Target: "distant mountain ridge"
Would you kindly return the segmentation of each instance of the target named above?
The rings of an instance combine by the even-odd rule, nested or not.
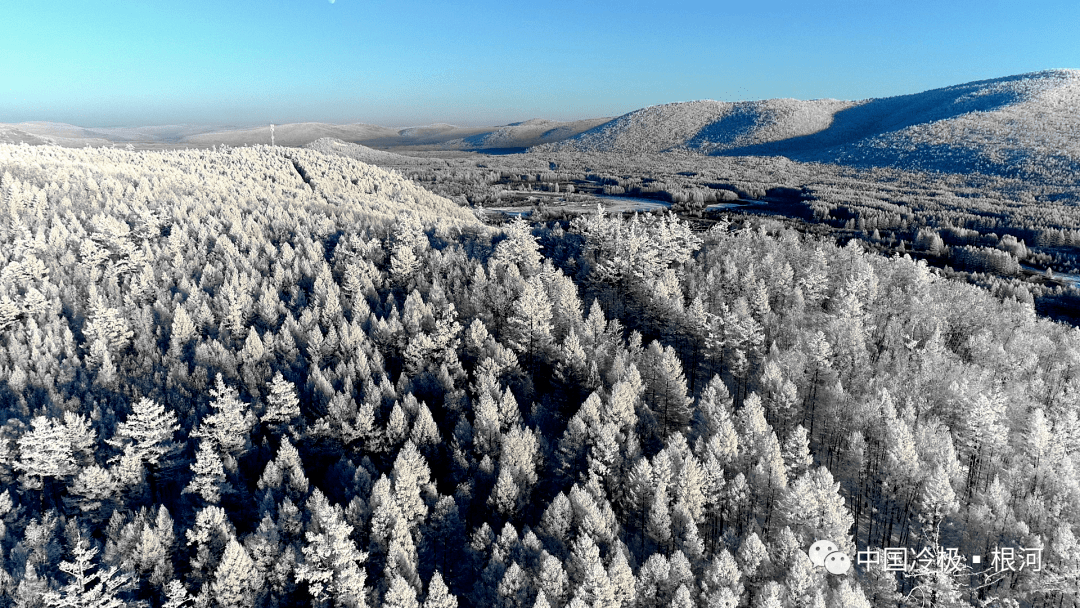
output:
[[[399,128],[379,126],[361,123],[335,124],[312,122],[276,124],[273,133],[273,140],[277,145],[302,148],[325,138],[376,148],[404,148],[438,150],[483,151],[487,150],[522,151],[526,148],[569,138],[607,122],[611,118],[595,118],[575,121],[556,121],[544,119],[534,119],[502,126],[462,127],[443,123]],[[240,128],[229,128],[183,125],[124,128],[87,128],[63,123],[43,122],[26,122],[14,124],[0,124],[0,143],[56,144],[66,147],[105,146],[130,143],[157,144],[176,146],[255,145],[272,143],[270,124]]]
[[[671,152],[731,156],[783,156],[796,161],[834,163],[862,168],[887,167],[905,170],[1047,178],[1077,182],[1080,175],[1080,70],[1057,69],[960,84],[907,95],[854,101],[775,99],[741,102],[703,100],[650,106],[618,117],[563,121],[535,119],[493,127],[461,127],[443,123],[400,128],[364,124],[292,123],[275,126],[274,140],[280,147],[326,146],[325,137],[372,150],[348,149],[348,155],[373,159],[374,149],[491,152],[574,152],[635,154]],[[0,125],[0,143],[56,144],[69,147],[100,146],[147,143],[162,147],[269,144],[271,139],[270,125],[236,129],[186,125],[126,128],[86,128],[59,123],[29,122]]]
[[[859,101],[774,99],[748,102],[697,101],[653,106],[634,111],[569,139],[532,148],[536,152],[563,151],[641,153],[680,151],[737,156],[782,155],[794,160],[836,163],[864,167],[886,166],[905,169],[966,173],[1066,176],[1080,172],[1080,70],[1051,70],[957,85],[909,95]]]

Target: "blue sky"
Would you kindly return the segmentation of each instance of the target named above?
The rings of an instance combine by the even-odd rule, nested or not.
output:
[[[1080,68],[1075,28],[1080,21],[1080,2],[1060,1],[789,0],[622,2],[556,1],[540,2],[365,0],[3,0],[0,42],[0,122],[46,120],[90,126],[133,126],[184,123],[230,125],[316,121],[402,126],[446,122],[462,125],[495,125],[541,117],[561,120],[619,115],[648,105],[697,99],[744,100],[778,97],[859,99],[910,93],[953,84],[1052,68]]]

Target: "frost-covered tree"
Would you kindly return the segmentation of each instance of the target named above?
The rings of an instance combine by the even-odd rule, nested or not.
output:
[[[426,598],[423,604],[423,608],[457,608],[458,604],[457,599],[450,591],[444,582],[441,574],[436,570],[429,582]]]
[[[229,542],[218,566],[214,580],[210,586],[210,593],[216,606],[223,608],[251,608],[259,601],[263,585],[262,575],[254,568],[254,563],[243,546],[234,537]]]
[[[345,522],[343,510],[339,506],[331,505],[322,493],[317,490],[312,493],[307,505],[312,518],[306,535],[307,543],[302,549],[303,561],[297,568],[296,575],[297,582],[306,583],[313,600],[320,605],[332,605],[359,608],[367,607],[366,573],[361,565],[367,558],[367,554],[359,551],[351,538],[352,526]]]
[[[279,370],[268,384],[268,393],[266,397],[267,406],[265,412],[261,418],[262,422],[270,424],[286,424],[300,415],[299,402],[294,385],[285,380]]]
[[[255,417],[248,409],[247,404],[240,400],[237,391],[224,383],[222,375],[218,374],[215,381],[215,387],[209,390],[213,398],[210,404],[215,412],[205,417],[200,425],[192,432],[192,436],[205,438],[230,461],[244,450],[249,443],[251,429],[255,421]]]
[[[91,572],[95,567],[93,560],[97,553],[97,549],[90,546],[86,539],[79,538],[73,550],[74,562],[63,561],[58,568],[72,579],[58,591],[51,591],[43,595],[44,605],[52,607],[119,608],[127,604],[119,595],[130,583],[130,575],[119,573],[116,566],[104,571],[99,565],[96,572]]]
[[[173,440],[176,432],[180,429],[176,414],[155,401],[147,398],[142,398],[132,406],[132,410],[127,419],[119,424],[112,438],[107,443],[121,450],[122,454],[114,458],[115,461],[129,460],[140,465],[145,464],[150,471],[151,485],[155,481],[157,472],[164,458],[176,452],[180,448]]]
[[[32,429],[18,438],[18,459],[13,462],[13,468],[21,474],[21,480],[24,486],[30,489],[43,489],[42,500],[53,494],[47,484],[54,480],[61,481],[77,472],[78,467],[71,429],[60,421],[42,416],[37,416],[31,422]]]
[[[193,478],[184,489],[183,493],[190,493],[198,495],[205,504],[217,504],[220,500],[222,495],[227,489],[227,480],[222,462],[215,449],[209,442],[204,440],[200,442],[199,446],[196,452],[196,458],[191,467]]]

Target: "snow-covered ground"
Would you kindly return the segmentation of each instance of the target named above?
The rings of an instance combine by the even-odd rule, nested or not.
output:
[[[858,101],[776,99],[733,103],[706,100],[653,106],[634,111],[567,140],[532,148],[542,152],[561,151],[636,153],[675,151],[689,151],[717,155],[754,156],[785,156],[794,160],[847,164],[862,167],[892,167],[909,170],[1053,177],[1075,180],[1080,170],[1080,70],[1049,70],[957,85],[908,95]]]

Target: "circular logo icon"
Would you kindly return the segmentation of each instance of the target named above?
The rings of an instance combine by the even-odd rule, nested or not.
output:
[[[841,552],[835,551],[826,555],[824,565],[827,571],[832,574],[839,575],[847,573],[851,566],[851,562],[849,557]]]
[[[819,567],[825,565],[826,556],[830,554],[838,551],[838,547],[830,541],[824,540],[820,540],[811,545],[808,556],[813,564]]]

